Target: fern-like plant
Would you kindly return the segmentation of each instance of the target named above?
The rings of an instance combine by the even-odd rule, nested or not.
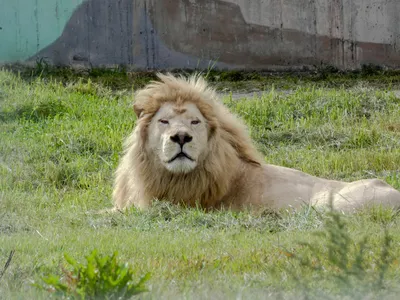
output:
[[[310,298],[314,287],[318,290],[323,287],[319,284],[322,282],[329,285],[328,294],[340,292],[353,298],[363,298],[366,294],[379,292],[385,288],[385,276],[388,271],[390,265],[393,261],[392,250],[392,238],[386,230],[385,231],[381,245],[381,253],[376,257],[371,257],[368,237],[366,236],[359,241],[353,240],[349,232],[344,219],[342,215],[338,212],[331,211],[324,216],[324,226],[323,230],[315,233],[320,239],[319,243],[300,242],[299,246],[304,249],[298,254],[286,251],[287,255],[295,263],[285,270],[294,279],[305,294],[305,298]],[[311,278],[304,277],[303,273],[313,274]]]

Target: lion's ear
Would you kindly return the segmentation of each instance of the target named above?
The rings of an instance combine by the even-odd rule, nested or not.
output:
[[[137,103],[134,103],[133,108],[136,115],[138,119],[142,117],[143,115],[143,107]]]

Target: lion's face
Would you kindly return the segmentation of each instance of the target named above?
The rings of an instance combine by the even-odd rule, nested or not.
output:
[[[208,128],[207,121],[194,103],[185,103],[179,106],[169,103],[165,103],[158,111],[152,119],[148,128],[148,133],[149,137],[147,146],[149,151],[153,152],[167,170],[173,173],[188,173],[195,169],[198,164],[203,160],[207,152],[208,140]]]

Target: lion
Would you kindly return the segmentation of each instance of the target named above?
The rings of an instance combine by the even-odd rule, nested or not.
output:
[[[116,171],[113,195],[114,209],[123,210],[133,205],[141,210],[151,206],[153,199],[159,199],[191,207],[196,206],[206,210],[227,208],[234,210],[257,208],[277,211],[281,209],[298,208],[303,205],[320,206],[329,206],[344,212],[349,212],[370,205],[381,205],[385,207],[398,208],[400,203],[400,192],[379,179],[368,179],[351,182],[335,181],[316,177],[297,170],[265,163],[261,154],[257,151],[243,122],[229,111],[218,98],[215,90],[209,86],[201,75],[193,75],[188,77],[157,73],[159,81],[153,81],[135,94],[134,111],[137,117],[136,126],[124,145],[124,152]]]

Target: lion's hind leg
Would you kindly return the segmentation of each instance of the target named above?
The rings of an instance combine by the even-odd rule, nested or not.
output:
[[[397,209],[400,208],[400,192],[395,189],[391,186],[383,181],[378,179],[367,179],[363,180],[359,180],[348,184],[335,195],[335,208],[344,211],[348,211],[360,209],[378,205],[387,208],[393,208]]]

